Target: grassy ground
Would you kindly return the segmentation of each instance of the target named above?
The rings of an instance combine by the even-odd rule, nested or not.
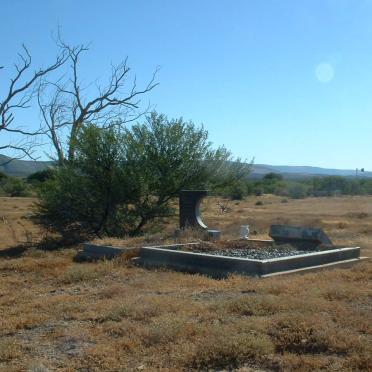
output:
[[[43,371],[50,370],[110,370],[114,371],[145,370],[237,369],[241,371],[274,370],[323,370],[344,371],[372,369],[372,320],[371,261],[361,263],[350,269],[340,269],[295,276],[259,279],[234,276],[226,280],[215,280],[205,277],[164,271],[146,270],[131,266],[124,258],[113,262],[74,263],[75,248],[51,252],[29,249],[12,257],[7,257],[7,248],[26,242],[30,244],[40,236],[39,230],[26,218],[30,211],[31,199],[0,198],[0,313],[0,370],[8,371],[17,370]],[[363,255],[372,256],[372,197],[322,198],[284,201],[279,197],[266,196],[228,203],[229,213],[221,213],[215,199],[209,199],[203,206],[204,219],[210,227],[222,229],[225,237],[233,238],[238,236],[240,225],[248,223],[258,237],[264,237],[271,223],[304,224],[323,227],[335,243],[363,247]],[[140,239],[123,241],[105,240],[118,245],[131,245],[161,241],[164,237],[168,240],[177,223],[175,219],[162,224],[160,232]],[[256,205],[257,201],[262,201],[264,205]]]

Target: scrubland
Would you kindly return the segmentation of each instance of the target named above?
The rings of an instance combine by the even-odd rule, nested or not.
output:
[[[222,280],[161,270],[146,270],[135,266],[125,257],[116,260],[91,263],[74,262],[77,246],[51,251],[38,249],[33,246],[44,234],[30,221],[32,198],[0,198],[0,369],[6,371],[45,371],[50,370],[73,371],[189,370],[290,371],[347,371],[372,369],[372,293],[371,289],[372,265],[370,259],[347,269],[337,269],[305,274],[262,279],[235,276]],[[241,202],[223,201],[229,211],[223,214],[214,197],[203,202],[203,217],[208,226],[221,229],[224,237],[229,239],[238,238],[240,224],[249,224],[254,237],[265,238],[270,224],[283,223],[323,227],[334,242],[346,246],[361,246],[363,256],[372,256],[372,197],[342,197],[293,200],[271,196],[249,197]],[[176,217],[162,221],[142,238],[121,240],[105,238],[104,243],[129,246],[171,241],[177,221]]]

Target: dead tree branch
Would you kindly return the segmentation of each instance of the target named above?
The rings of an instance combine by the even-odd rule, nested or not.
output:
[[[42,129],[34,130],[27,130],[25,125],[21,125],[15,121],[15,111],[22,109],[28,109],[35,94],[35,88],[38,81],[59,68],[67,61],[68,56],[65,51],[58,55],[54,63],[45,68],[41,68],[35,71],[28,77],[26,77],[32,66],[32,57],[25,45],[22,45],[22,52],[18,53],[19,60],[14,65],[15,72],[9,83],[9,88],[7,89],[4,97],[0,99],[0,140],[7,133],[20,136],[24,139],[18,140],[16,144],[7,141],[0,146],[0,150],[14,150],[14,158],[20,158],[27,157],[32,158],[32,150],[36,144],[35,141],[29,139],[30,136],[33,137],[43,134]],[[0,69],[5,69],[2,65]]]
[[[127,64],[127,59],[116,66],[112,65],[107,85],[103,87],[97,85],[94,92],[90,84],[89,88],[83,87],[79,75],[79,65],[82,54],[88,51],[88,46],[82,45],[72,47],[59,38],[57,43],[70,63],[70,78],[64,82],[59,82],[42,81],[43,89],[38,90],[38,101],[43,120],[60,162],[74,160],[78,132],[85,123],[92,122],[103,127],[114,125],[123,124],[141,116],[138,112],[141,96],[149,92],[158,85],[155,80],[158,69],[153,74],[149,82],[141,89],[137,88],[136,77],[132,83],[128,83],[130,69]],[[52,90],[47,103],[44,98],[46,90]],[[66,149],[62,143],[62,137],[68,138]]]

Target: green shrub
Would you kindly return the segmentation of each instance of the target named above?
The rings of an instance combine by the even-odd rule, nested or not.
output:
[[[228,188],[227,189],[224,196],[228,197],[232,200],[242,200],[246,195],[246,186],[244,182],[236,182],[235,184]]]
[[[264,181],[279,181],[283,180],[283,176],[280,174],[272,172],[265,174],[265,176],[263,178]]]
[[[212,149],[206,131],[182,120],[168,120],[165,116],[153,113],[144,124],[136,124],[131,129],[121,130],[114,127],[103,129],[91,124],[83,128],[77,137],[75,161],[58,166],[53,172],[53,176],[45,181],[40,189],[37,216],[39,223],[68,237],[72,234],[83,237],[89,234],[119,236],[140,234],[147,223],[155,218],[169,216],[175,214],[169,204],[172,198],[176,197],[181,189],[229,186],[248,172],[249,167],[239,162],[231,162],[231,154],[224,148]]]
[[[262,188],[258,187],[254,189],[254,194],[257,196],[262,196],[263,194],[264,193]]]
[[[3,191],[4,191],[5,195],[12,197],[21,197],[28,196],[30,193],[27,185],[23,180],[23,179],[15,177],[8,177],[1,182],[1,183]]]
[[[298,183],[292,183],[288,188],[288,192],[290,197],[294,199],[301,199],[306,197],[307,195],[307,188],[304,184]]]
[[[40,183],[44,182],[48,179],[51,178],[53,170],[50,168],[48,168],[43,170],[35,172],[27,177],[27,182],[32,183]]]
[[[4,173],[0,171],[0,185],[1,183],[1,182],[7,178],[7,175]]]

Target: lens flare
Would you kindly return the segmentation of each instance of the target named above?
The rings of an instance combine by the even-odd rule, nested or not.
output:
[[[317,80],[323,83],[327,83],[331,81],[334,77],[335,74],[333,66],[331,64],[327,63],[323,62],[325,63],[320,63],[316,68],[315,73]]]

